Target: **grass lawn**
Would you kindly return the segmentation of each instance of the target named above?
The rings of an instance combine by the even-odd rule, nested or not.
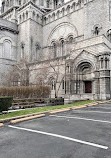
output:
[[[0,115],[0,119],[4,119],[14,117],[25,115],[30,114],[41,112],[49,111],[52,110],[66,108],[76,106],[78,106],[90,103],[94,102],[96,101],[92,101],[89,100],[85,101],[79,101],[72,104],[63,105],[51,106],[43,107],[35,108],[27,109],[19,111],[12,112],[8,114],[6,114]]]

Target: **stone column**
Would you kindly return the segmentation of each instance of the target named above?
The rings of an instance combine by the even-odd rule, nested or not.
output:
[[[100,68],[99,72],[100,74],[99,78],[100,84],[100,99],[103,100],[110,99],[110,76],[109,61],[109,57],[110,57],[108,53],[106,53],[104,54],[99,56]]]
[[[99,78],[100,82],[100,99],[103,100],[110,99],[110,70],[100,70],[100,80]]]

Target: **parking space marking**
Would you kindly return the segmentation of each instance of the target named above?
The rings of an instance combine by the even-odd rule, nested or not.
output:
[[[42,131],[34,130],[25,128],[19,127],[8,125],[8,127],[15,129],[26,131],[34,133],[43,134],[41,135],[46,135],[54,137],[60,138],[71,141],[76,142],[78,143],[87,145],[99,148],[107,150],[108,148],[109,147],[97,144],[84,141],[76,139],[69,137],[56,134],[44,132]]]
[[[104,109],[111,110],[111,108],[101,107],[88,107],[88,109]]]
[[[84,113],[82,112],[89,113],[103,113],[101,114],[106,113],[107,115],[107,113],[111,114],[111,112],[99,111],[90,111],[86,110],[88,111],[84,110],[74,110],[72,111],[77,112]]]
[[[52,117],[64,118],[73,119],[83,120],[88,121],[98,122],[103,123],[111,124],[111,122],[109,121],[99,120],[91,119],[80,117],[75,117],[69,116],[65,116],[61,115],[63,116],[57,115],[49,115]]]

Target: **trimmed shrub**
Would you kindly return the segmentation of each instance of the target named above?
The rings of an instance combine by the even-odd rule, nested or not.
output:
[[[9,107],[13,106],[12,105],[13,98],[11,97],[0,97],[0,112],[4,111],[8,111]]]
[[[20,87],[1,87],[0,90],[0,96],[12,96],[14,98],[35,98],[33,97],[38,98],[48,98],[50,94],[50,90],[51,91],[49,86],[40,86],[34,87],[26,86],[22,86]]]
[[[64,105],[64,98],[52,98],[50,99],[49,100],[49,105],[55,106],[56,105]]]

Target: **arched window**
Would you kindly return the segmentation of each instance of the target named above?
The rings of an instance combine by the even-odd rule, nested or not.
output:
[[[98,36],[100,32],[100,30],[103,28],[98,24],[94,26],[92,32],[93,30],[93,34],[96,36]]]
[[[14,5],[13,4],[13,0],[10,0],[10,6]]]
[[[50,1],[48,0],[47,1],[47,8],[49,8]]]
[[[54,90],[55,90],[55,85],[56,87],[55,82],[55,80],[52,80],[51,83],[51,89]]]
[[[107,36],[111,43],[111,29],[107,31]]]
[[[22,20],[21,15],[20,14],[19,19],[20,24]]]
[[[73,43],[73,36],[69,36],[69,43]]]
[[[70,73],[70,67],[68,63],[66,66],[66,73]]]
[[[40,47],[40,45],[38,43],[34,46],[36,46],[35,59],[36,60],[38,60],[39,53]]]
[[[109,65],[109,61],[107,57],[105,59],[105,69],[108,69]]]
[[[27,3],[26,2],[26,0],[23,0],[23,4]]]
[[[55,20],[55,13],[52,14],[52,19]]]
[[[26,11],[26,19],[28,19],[28,11]]]
[[[21,5],[21,0],[19,0],[19,5]]]
[[[11,54],[12,56],[11,52],[12,54],[12,46],[11,41],[7,40],[5,40],[3,44],[4,51],[4,55],[2,55],[6,58],[11,59]]]
[[[54,8],[57,8],[58,4],[58,0],[54,0]]]
[[[46,24],[47,20],[46,16],[45,18],[44,16],[44,24]]]
[[[14,74],[11,79],[12,85],[13,86],[20,86],[21,82],[20,83],[20,78],[19,74]]]
[[[101,69],[103,69],[104,65],[104,61],[102,57],[101,59]]]
[[[62,88],[64,91],[65,87],[65,81],[63,79],[62,84]]]
[[[95,35],[99,35],[99,28],[97,27],[95,27],[94,33]]]
[[[68,5],[66,9],[68,14],[70,11],[70,6]]]
[[[62,11],[62,16],[64,16],[65,9],[63,7],[62,9],[61,13]]]
[[[64,40],[61,40],[60,46],[61,48],[61,55],[64,56],[65,52],[65,44]]]
[[[2,4],[1,13],[5,12],[4,11],[5,6],[5,2],[3,0]]]
[[[57,19],[58,19],[60,15],[60,11],[58,10],[56,14],[57,15]]]
[[[25,14],[23,12],[23,22],[25,19]]]
[[[21,42],[21,59],[24,59],[24,49],[25,45],[24,42]]]
[[[33,10],[33,20],[35,17],[35,12]]]
[[[9,1],[7,0],[6,2],[6,6],[9,7]]]
[[[52,43],[52,48],[54,56],[55,59],[57,56],[57,46],[55,42]]]
[[[36,21],[39,22],[39,15],[37,13],[36,17]]]

